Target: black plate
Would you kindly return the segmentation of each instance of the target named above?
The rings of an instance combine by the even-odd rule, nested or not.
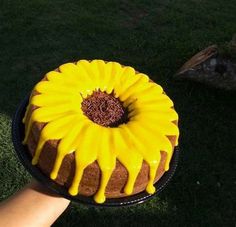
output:
[[[179,151],[177,147],[175,148],[173,156],[171,160],[170,165],[169,171],[167,171],[155,185],[156,191],[155,193],[151,195],[145,192],[145,191],[132,196],[129,196],[124,198],[106,199],[105,203],[101,204],[97,204],[93,199],[93,197],[87,197],[79,195],[75,196],[70,195],[65,187],[61,186],[53,181],[47,176],[41,172],[39,168],[31,164],[31,159],[32,159],[27,151],[27,146],[21,144],[23,140],[24,134],[24,124],[22,123],[22,119],[24,115],[29,98],[28,95],[20,104],[17,110],[13,119],[12,126],[12,138],[15,150],[20,160],[29,173],[40,182],[56,193],[70,200],[80,203],[88,205],[103,207],[113,207],[124,206],[143,203],[155,195],[160,193],[166,186],[170,180],[173,176],[177,167],[179,156]]]

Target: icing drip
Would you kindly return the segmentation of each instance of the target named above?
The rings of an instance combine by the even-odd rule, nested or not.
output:
[[[147,75],[140,73],[136,73],[132,67],[122,67],[119,63],[113,62],[106,63],[101,60],[94,60],[90,62],[85,60],[81,60],[75,64],[71,63],[64,64],[59,67],[59,72],[52,71],[46,74],[46,80],[40,82],[34,87],[34,91],[37,91],[37,95],[31,95],[28,107],[23,120],[25,124],[25,137],[23,143],[26,144],[32,127],[33,122],[38,122],[47,123],[41,132],[35,154],[32,160],[33,165],[37,164],[44,145],[48,140],[60,140],[54,167],[50,175],[51,179],[56,179],[63,160],[66,154],[74,152],[76,167],[73,181],[69,189],[69,193],[74,196],[78,194],[79,185],[85,168],[96,160],[101,170],[101,180],[99,188],[93,199],[98,203],[103,203],[105,200],[105,192],[107,184],[115,167],[116,158],[124,165],[128,172],[128,180],[123,191],[128,195],[132,194],[135,181],[141,168],[144,159],[150,167],[149,178],[146,191],[151,194],[155,192],[154,181],[161,157],[161,151],[167,152],[167,160],[165,164],[165,170],[168,170],[173,151],[171,143],[167,136],[176,136],[176,144],[177,146],[179,131],[177,125],[172,122],[178,121],[178,116],[173,107],[173,103],[168,96],[163,93],[163,89],[159,85],[150,82]],[[84,115],[92,102],[84,102],[84,100],[89,100],[92,94],[99,91],[104,92],[108,95],[110,94],[122,101],[124,107],[116,109],[120,114],[120,118],[125,113],[124,109],[128,110],[128,121],[119,122],[108,110],[111,115],[109,119],[111,123],[100,125],[93,121],[93,113],[89,116]],[[109,103],[115,108],[120,105],[113,100]],[[30,106],[34,106],[38,107],[30,114]],[[102,122],[101,114],[98,121]]]

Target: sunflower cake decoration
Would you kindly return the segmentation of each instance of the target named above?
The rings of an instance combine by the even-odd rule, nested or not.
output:
[[[42,80],[36,84],[32,92],[23,121],[25,125],[25,137],[23,143],[27,145],[32,156],[32,164],[37,165],[53,180],[68,187],[68,193],[73,196],[80,194],[90,196],[92,195],[97,203],[104,203],[107,198],[112,198],[128,196],[139,192],[145,189],[150,195],[155,192],[154,184],[163,172],[168,171],[174,148],[178,143],[179,130],[177,125],[178,115],[173,107],[173,102],[164,92],[161,86],[151,81],[147,75],[138,72],[130,66],[124,66],[116,62],[106,62],[102,60],[81,60],[75,63],[67,63],[62,65],[56,70],[48,72]],[[142,173],[145,166],[146,174]]]

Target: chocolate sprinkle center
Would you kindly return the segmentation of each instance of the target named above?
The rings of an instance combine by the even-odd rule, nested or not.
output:
[[[128,112],[127,108],[124,108],[121,101],[117,98],[115,98],[113,93],[109,94],[99,91],[94,91],[93,94],[84,99],[81,105],[81,108],[84,113],[89,119],[98,124],[107,127],[116,127],[121,124],[123,123],[127,123],[128,121]]]

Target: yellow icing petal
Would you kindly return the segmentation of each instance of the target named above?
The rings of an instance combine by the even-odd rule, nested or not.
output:
[[[162,99],[158,99],[154,96],[146,100],[142,99],[141,100],[138,96],[128,107],[130,111],[132,111],[134,110],[136,114],[144,112],[150,112],[152,111],[158,114],[159,111],[164,111],[173,107],[173,102],[169,99],[164,96],[163,97]],[[172,109],[173,111],[175,110],[173,109]]]
[[[98,63],[98,67],[100,72],[99,76],[100,80],[100,90],[103,92],[107,90],[109,83],[109,82],[111,79],[112,64],[107,64],[105,65],[104,61],[99,61]]]
[[[81,113],[81,109],[76,106],[74,106],[70,104],[61,104],[63,105],[59,105],[51,106],[41,107],[33,111],[32,117],[34,121],[43,122],[47,122],[52,120],[52,118],[55,119],[53,115],[61,115],[61,114],[65,115],[68,113],[72,114]]]
[[[96,160],[98,156],[98,148],[99,140],[100,140],[97,135],[100,131],[100,127],[90,122],[88,122],[88,124],[79,132],[78,137],[77,143],[78,151],[77,151],[79,154],[77,161],[78,161],[82,164],[87,166]],[[91,144],[93,144],[94,148],[92,150],[91,148]]]
[[[83,125],[83,126],[77,135],[76,147],[77,147],[75,152],[76,168],[75,177],[69,190],[72,196],[77,194],[83,171],[88,165],[92,163],[96,160],[98,151],[97,150],[99,140],[97,136],[97,133],[99,133],[100,128],[96,125],[91,123],[91,122],[87,121],[87,123]],[[93,144],[94,148],[95,149],[89,149],[91,148],[91,144]],[[79,173],[76,175],[77,171]]]
[[[113,136],[112,134],[113,140],[113,149],[116,150],[117,158],[127,169],[128,173],[128,180],[123,191],[128,195],[132,194],[134,185],[135,182],[142,165],[143,159],[141,155],[135,151],[134,147],[130,146],[127,146],[127,144],[124,137],[123,130],[119,129],[115,129],[117,130],[112,130]],[[130,155],[128,157],[127,153],[128,154]]]
[[[148,140],[145,140],[147,139],[143,137],[144,133],[141,132],[144,132],[141,127],[139,128],[135,128],[135,133],[132,129],[132,126],[130,124],[129,127],[123,127],[126,131],[127,132],[131,135],[136,147],[142,155],[144,159],[147,163],[148,164],[150,169],[149,174],[149,179],[146,190],[147,190],[148,193],[152,194],[155,192],[155,188],[153,185],[157,169],[159,165],[161,157],[160,150],[158,146],[158,143],[153,143],[151,147],[148,147],[143,144],[148,144]],[[142,140],[143,138],[143,142],[141,144],[140,140]],[[145,137],[149,138],[147,134]],[[149,141],[151,140],[150,138]]]
[[[26,142],[28,139],[29,134],[31,130],[34,121],[35,122],[39,122],[44,123],[52,121],[67,115],[70,114],[74,114],[70,108],[71,107],[66,108],[66,106],[62,106],[65,108],[57,108],[61,106],[57,106],[53,108],[51,107],[44,107],[34,110],[27,124],[26,123],[25,137],[23,143],[24,144],[26,144]]]
[[[124,105],[125,107],[131,104],[132,103],[137,101],[141,103],[142,102],[152,102],[153,104],[163,96],[163,91],[162,87],[158,85],[151,82],[146,82],[148,83],[143,83],[142,86],[137,87],[140,84],[136,83],[136,88],[134,88],[125,92],[122,96],[122,100],[124,100]]]
[[[104,63],[103,67],[105,65],[104,61],[100,60],[93,60],[90,65],[87,69],[91,74],[93,79],[93,83],[96,84],[96,89],[99,90],[97,89],[101,88],[100,83],[103,75],[101,75],[101,71],[100,66]]]
[[[73,88],[68,89],[67,86],[66,86],[62,84],[53,84],[48,81],[41,81],[35,86],[34,90],[38,91],[39,93],[43,93],[50,94],[48,93],[60,94],[74,94],[78,93],[78,91],[77,89],[72,87]]]
[[[83,136],[84,130],[81,130],[89,127],[87,126],[89,122],[89,121],[85,119],[86,120],[79,120],[79,118],[77,124],[74,125],[69,132],[60,142],[57,150],[63,153],[70,153],[74,151],[79,148],[79,143],[82,143],[84,139]]]
[[[51,82],[55,83],[59,83],[63,84],[65,82],[65,78],[64,78],[63,74],[60,73],[55,71],[51,71],[46,74],[46,78]]]
[[[146,85],[147,86],[140,87],[139,92],[134,91],[136,90],[132,90],[129,92],[125,92],[121,95],[121,99],[122,99],[124,103],[123,102],[124,107],[130,106],[133,103],[137,101],[140,101],[143,97],[143,95],[153,89],[154,86],[153,83],[148,82]],[[150,96],[146,96],[148,101],[151,99],[156,99],[156,95],[148,95]]]
[[[138,98],[134,105],[135,107],[140,108],[142,106],[146,107],[147,106],[151,105],[155,106],[162,107],[161,110],[173,107],[173,101],[168,98],[169,97],[163,96],[163,98],[162,99],[158,98],[149,98],[149,100],[140,99]]]
[[[87,71],[86,68],[90,66],[89,65],[90,63],[86,60],[81,60],[77,62],[76,65],[78,68],[79,72],[79,76],[81,80],[87,80],[91,82],[93,82],[92,78],[92,74],[91,76]]]
[[[76,83],[79,78],[79,70],[77,66],[75,64],[71,63],[67,63],[62,65],[59,67],[60,72],[65,75],[66,75],[66,78],[71,81],[74,81]]]
[[[80,106],[80,104],[82,100],[82,98],[79,93],[78,94],[72,95],[59,95],[61,94],[54,96],[56,95],[50,94],[41,94],[33,96],[31,102],[34,106],[35,105],[39,107],[46,106],[53,106],[63,104],[68,104],[73,103],[76,105]]]
[[[132,112],[128,115],[131,120],[134,121],[142,121],[142,120],[146,121],[155,122],[157,123],[161,121],[161,122],[165,121],[169,121],[170,122],[178,120],[178,116],[176,112],[169,110],[171,111],[167,111],[149,112],[151,111],[143,112],[141,111],[138,113],[135,111]]]
[[[107,67],[111,68],[110,80],[109,81],[107,85],[106,92],[109,94],[113,91],[116,84],[119,84],[120,77],[123,71],[123,69],[121,65],[119,63],[115,62],[109,62],[108,64],[107,62]]]
[[[172,145],[169,139],[161,133],[159,131],[157,127],[152,127],[154,126],[150,123],[151,124],[144,124],[144,122],[140,122],[140,126],[143,127],[144,132],[149,132],[148,137],[151,141],[155,141],[155,143],[159,146],[161,151],[165,151],[167,155],[166,160],[165,166],[165,170],[166,172],[169,168],[169,164],[173,153],[173,151]],[[178,139],[179,138],[175,139],[178,140]]]
[[[87,90],[90,90],[91,84],[91,83],[90,79],[86,79],[86,77],[81,76],[81,69],[75,64],[71,63],[67,63],[65,64],[60,66],[59,68],[62,74],[64,75],[66,83],[69,87],[67,88],[70,89],[70,87],[74,87],[78,89],[78,92],[83,93]]]
[[[122,73],[120,78],[120,82],[122,86],[119,89],[119,95],[120,93],[119,97],[121,101],[122,100],[121,97],[122,97],[122,93],[128,89],[128,87],[129,87],[135,83],[140,77],[135,74],[135,70],[131,67],[124,67],[123,73]]]
[[[157,124],[156,126],[160,132],[166,135],[170,136],[175,135],[179,135],[179,130],[177,126],[177,125],[172,122],[158,122],[158,126]]]
[[[39,139],[35,154],[33,158],[32,163],[34,165],[38,163],[38,160],[44,145],[47,140],[58,140],[64,137],[68,132],[72,126],[73,125],[73,121],[77,118],[76,117],[75,115],[71,115],[69,116],[63,117],[48,123],[42,130],[41,132],[40,139]]]
[[[132,128],[133,128],[132,124],[127,123],[129,124],[125,125],[122,125],[121,128],[125,130],[124,131],[125,136],[130,138],[130,140],[132,140],[133,145],[138,152],[142,155],[144,160],[150,165],[156,162],[156,159],[159,154],[159,152],[153,152],[153,148],[156,148],[157,151],[158,147],[153,143],[153,141],[148,140],[148,136],[146,139],[146,135],[144,138],[142,131],[143,132],[141,128],[138,129],[138,128],[133,131]]]
[[[109,128],[101,127],[100,132],[100,148],[98,152],[98,163],[102,171],[105,170],[109,170],[114,169],[115,165],[115,155],[110,148],[109,144],[110,144],[110,132]]]
[[[135,91],[136,91],[147,88],[149,85],[148,81],[148,77],[144,74],[140,74],[142,73],[136,75],[138,78],[138,80],[137,80],[130,86],[125,90],[123,94],[122,94],[120,90],[118,91],[120,92],[115,92],[118,94],[121,101],[124,101],[130,97],[128,96],[131,96],[134,92]]]
[[[77,63],[80,68],[79,68],[81,72],[85,73],[90,80],[92,80],[92,85],[93,85],[92,89],[94,90],[94,89],[98,90],[99,88],[99,73],[97,69],[98,69],[97,66],[97,61],[95,60],[90,63],[89,62],[85,60],[82,60]],[[81,69],[82,67],[82,71]]]
[[[94,198],[97,203],[103,203],[105,200],[105,190],[108,182],[113,171],[115,167],[116,162],[116,158],[115,154],[111,151],[109,144],[110,138],[110,132],[108,128],[101,127],[101,136],[100,147],[99,145],[100,149],[98,151],[98,155],[97,159],[99,167],[100,167],[102,176],[99,189]]]
[[[78,118],[78,123],[72,126],[71,130],[68,133],[64,138],[62,138],[58,146],[58,150],[57,157],[55,162],[54,167],[51,173],[51,177],[52,179],[56,179],[58,172],[64,157],[68,154],[76,150],[78,142],[79,139],[80,141],[79,134],[79,133],[86,123],[87,122],[89,121],[85,120],[79,120]]]
[[[60,118],[50,122],[42,129],[41,133],[41,137],[45,139],[46,140],[58,140],[64,137],[70,130],[74,123],[78,118],[75,114],[73,115],[71,115]]]
[[[65,116],[69,114],[73,114],[77,113],[77,109],[71,109],[73,108],[69,105],[58,105],[60,106],[48,107],[42,107],[35,110],[33,112],[30,118],[28,123],[26,124],[25,137],[23,144],[25,144],[28,138],[30,131],[32,127],[33,122],[47,122],[52,121],[61,117]],[[82,110],[78,109],[78,113],[82,112],[80,111]]]
[[[88,141],[89,143],[93,142],[87,137],[90,136],[94,136],[91,134],[89,135],[88,126],[89,128],[88,123],[86,126],[85,124],[81,131],[78,135],[77,148],[75,152],[75,158],[76,166],[75,175],[71,186],[69,189],[69,193],[74,196],[78,194],[79,185],[82,178],[83,172],[86,167],[94,161],[96,160],[96,154],[97,156],[96,150],[88,152]]]

